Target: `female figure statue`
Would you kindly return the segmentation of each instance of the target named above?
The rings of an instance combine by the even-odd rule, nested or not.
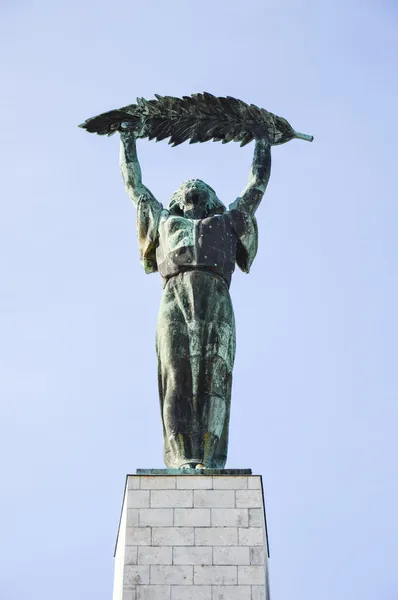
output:
[[[247,274],[257,252],[257,226],[255,215],[269,180],[271,163],[270,146],[266,141],[256,141],[253,161],[248,184],[240,196],[227,210],[212,188],[200,180],[189,180],[182,184],[172,197],[167,210],[161,205],[143,183],[136,150],[136,135],[127,125],[121,132],[121,169],[127,191],[137,209],[137,229],[141,261],[147,274],[159,270],[164,285],[157,326],[156,345],[157,350],[160,405],[163,428],[165,464],[170,468],[224,468],[227,456],[232,374],[235,354],[235,325],[229,287],[235,263]]]

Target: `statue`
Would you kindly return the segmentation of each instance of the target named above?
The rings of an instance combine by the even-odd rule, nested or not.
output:
[[[311,140],[311,136],[296,133],[285,120],[234,99],[216,98],[208,93],[180,99],[166,97],[151,101],[139,100],[138,104],[89,119],[82,126],[90,131],[109,135],[119,130],[121,140],[120,165],[126,189],[137,209],[137,231],[141,261],[146,273],[159,272],[163,280],[163,291],[157,324],[156,347],[158,362],[158,380],[166,466],[170,468],[224,468],[227,457],[232,375],[235,353],[235,322],[229,287],[236,264],[247,274],[257,253],[257,226],[255,214],[268,184],[271,166],[271,145],[297,137]],[[161,205],[142,181],[136,146],[137,137],[169,137],[174,145],[183,141],[236,140],[243,144],[255,139],[254,155],[248,183],[242,193],[227,209],[210,186],[199,179],[188,180],[174,193],[167,208]],[[230,122],[226,124],[222,120],[229,111]],[[245,118],[239,121],[237,108]],[[252,118],[249,124],[248,109]]]

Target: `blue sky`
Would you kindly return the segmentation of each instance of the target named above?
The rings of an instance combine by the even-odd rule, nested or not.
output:
[[[118,164],[118,139],[90,136],[76,126],[87,117],[156,94],[182,95],[205,90],[214,94],[235,96],[286,117],[296,129],[316,136],[313,145],[298,140],[273,149],[273,170],[267,193],[258,212],[260,248],[250,276],[236,272],[231,289],[236,314],[238,345],[232,402],[229,467],[249,467],[264,477],[271,550],[271,587],[273,600],[394,600],[398,599],[397,327],[397,102],[398,10],[395,1],[321,0],[167,1],[66,2],[3,0],[0,10],[2,220],[1,225],[0,366],[2,486],[1,503],[0,600],[79,600],[112,598],[113,552],[125,475],[137,468],[162,467],[162,438],[158,405],[154,337],[161,286],[159,275],[146,276],[139,263],[134,212],[122,185]],[[253,146],[210,144],[172,148],[164,143],[139,142],[144,181],[164,204],[183,180],[195,176],[208,182],[226,204],[232,202],[246,184]]]

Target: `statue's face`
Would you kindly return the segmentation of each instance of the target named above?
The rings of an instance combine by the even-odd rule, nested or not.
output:
[[[209,192],[208,186],[202,181],[197,179],[185,181],[181,188],[181,207],[184,213],[184,216],[191,218],[202,218],[206,216],[208,210]]]

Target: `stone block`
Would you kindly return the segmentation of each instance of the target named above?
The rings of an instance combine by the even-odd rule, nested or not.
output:
[[[239,528],[238,532],[239,544],[241,546],[264,546],[264,531],[262,527],[256,527],[254,528]]]
[[[176,477],[172,476],[141,476],[141,481],[140,488],[141,490],[148,489],[152,490],[153,489],[159,490],[170,489],[176,489]]]
[[[248,489],[253,489],[260,490],[262,489],[261,482],[261,477],[259,476],[251,476],[249,477],[248,478]]]
[[[150,495],[151,493],[150,504],[151,508],[164,508],[193,507],[193,490],[151,490]]]
[[[134,508],[145,508],[149,507],[149,496],[150,492],[147,490],[129,490],[127,494],[127,509]]]
[[[171,585],[193,585],[193,566],[189,566],[173,565],[169,566],[161,565],[152,565],[150,568],[150,584]]]
[[[225,476],[218,476],[220,477],[215,476],[213,479],[213,489],[230,489],[234,490],[243,489],[248,489],[248,476],[231,476],[233,477]]]
[[[265,554],[263,546],[256,546],[254,547],[250,547],[250,564],[252,565],[259,566],[264,565],[264,558]]]
[[[235,491],[231,490],[194,490],[194,507],[211,508],[235,508]]]
[[[126,546],[125,549],[124,560],[124,564],[127,565],[135,565],[137,564],[138,556],[138,548],[135,546]]]
[[[140,483],[141,477],[136,475],[129,475],[127,479],[127,489],[129,490],[131,490],[136,489],[134,490],[140,489]]]
[[[174,525],[177,526],[197,526],[195,527],[210,526],[211,525],[210,518],[210,509],[188,508],[176,508],[174,511]]]
[[[137,586],[137,593],[136,600],[170,600],[170,585],[143,585],[141,586]]]
[[[127,509],[126,516],[126,525],[129,526],[138,526],[139,524],[139,509]]]
[[[196,546],[192,546],[186,547],[180,546],[182,547],[173,547],[173,564],[192,565],[212,565],[212,555],[213,551],[212,547],[202,546],[204,547]]]
[[[249,527],[263,527],[264,523],[264,517],[263,510],[260,508],[250,508],[249,510],[248,508],[249,514]]]
[[[238,585],[265,585],[265,572],[263,566],[238,566]]]
[[[132,588],[123,588],[121,600],[136,600],[136,588],[135,586]]]
[[[153,508],[148,509],[140,509],[140,520],[139,522],[140,526],[173,526],[173,509],[169,508],[167,509]]]
[[[221,546],[213,548],[213,565],[250,565],[250,554],[249,547],[229,546],[226,547]]]
[[[171,586],[171,600],[212,600],[212,593],[211,586]]]
[[[265,586],[263,585],[253,585],[252,588],[252,600],[268,600],[268,598],[266,598],[265,591]]]
[[[190,527],[161,527],[152,529],[152,546],[189,546],[194,545],[194,528]]]
[[[263,500],[261,490],[238,490],[234,493],[236,493],[236,508],[262,508],[263,504]]]
[[[237,585],[237,566],[194,566],[194,585]],[[249,566],[244,568],[250,568]]]
[[[211,525],[214,527],[247,527],[249,523],[248,516],[248,509],[238,509],[230,508],[228,509],[211,509]]]
[[[140,565],[126,565],[124,569],[124,579],[123,581],[124,587],[131,587],[135,585],[149,584],[149,567]]]
[[[237,585],[235,586],[213,586],[213,595],[212,600],[251,600],[251,585],[243,586]]]
[[[212,489],[213,485],[213,478],[204,476],[181,476],[177,478],[177,489]]]
[[[143,546],[138,549],[138,554],[137,558],[138,564],[143,565],[150,565],[154,564],[159,565],[172,565],[172,547],[148,546]]]
[[[238,532],[237,528],[231,527],[222,527],[216,528],[210,527],[212,528],[195,528],[195,545],[200,546],[238,546]]]
[[[126,546],[132,546],[151,545],[151,528],[127,527],[126,530]]]

